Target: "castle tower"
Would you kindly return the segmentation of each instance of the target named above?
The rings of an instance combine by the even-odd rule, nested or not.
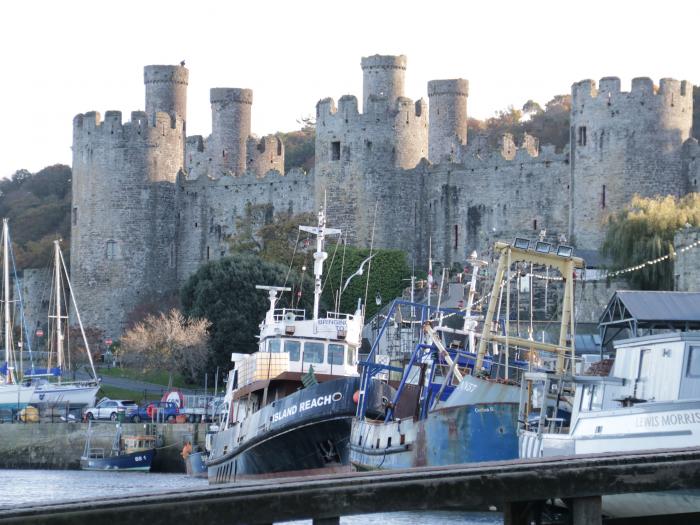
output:
[[[163,112],[169,114],[174,121],[176,117],[186,121],[187,92],[188,80],[188,70],[184,66],[166,65],[149,65],[144,67],[145,100],[146,114],[153,123],[157,112]]]
[[[403,97],[404,93],[406,62],[406,57],[403,55],[396,56],[374,55],[369,57],[363,57],[361,60],[361,65],[363,72],[363,111],[367,113],[368,105],[368,101],[370,97],[385,99],[391,106],[398,97]]]
[[[631,91],[622,93],[619,78],[607,77],[600,80],[598,86],[590,79],[572,85],[571,134],[570,143],[571,153],[570,210],[569,233],[577,248],[598,249],[603,239],[605,221],[612,214],[622,209],[636,193],[646,197],[670,194],[682,195],[688,192],[688,182],[681,156],[683,143],[690,136],[693,108],[692,96],[693,88],[689,82],[670,79],[661,79],[658,89],[649,78],[636,78],[632,80]]]
[[[177,289],[177,213],[175,180],[184,167],[184,120],[180,114],[185,112],[186,84],[174,79],[186,80],[186,69],[175,66],[149,66],[146,70],[147,107],[154,113],[132,112],[130,122],[122,123],[121,111],[107,111],[103,121],[97,112],[76,115],[73,122],[71,261],[71,279],[85,324],[103,329],[108,337],[119,337],[127,325],[129,315],[137,308],[162,299],[164,295]],[[171,71],[165,80],[160,75],[164,71]]]
[[[450,79],[448,80],[433,80],[428,82],[429,112],[429,160],[435,164],[445,159],[457,160],[461,149],[467,142],[467,111],[468,81],[463,79]]]
[[[242,175],[246,168],[246,144],[251,132],[251,113],[253,98],[253,92],[249,89],[227,88],[212,88],[210,92],[210,99],[212,111],[212,133],[209,146],[211,155],[217,159],[217,163],[225,170],[233,171],[237,175]]]

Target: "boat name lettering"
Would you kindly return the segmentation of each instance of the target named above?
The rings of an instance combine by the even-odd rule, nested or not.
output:
[[[691,412],[674,413],[661,415],[638,416],[635,421],[635,426],[639,428],[654,427],[674,425],[693,424],[700,423],[700,412]]]
[[[345,327],[347,323],[345,319],[319,319],[318,321],[318,325],[325,325],[340,326]]]
[[[477,389],[477,385],[466,381],[462,381],[462,382],[459,386],[460,389],[465,391],[468,392],[472,392],[476,390]]]
[[[272,416],[272,422],[274,423],[301,412],[314,408],[332,404],[333,403],[342,400],[343,396],[341,392],[335,392],[335,393],[317,397],[304,401],[275,413]]]
[[[488,407],[476,407],[474,410],[475,413],[487,413],[494,412],[494,408],[490,406],[486,406]]]

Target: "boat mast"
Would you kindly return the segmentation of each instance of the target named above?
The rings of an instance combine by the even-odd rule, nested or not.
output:
[[[3,228],[2,232],[3,242],[3,261],[4,309],[4,337],[5,362],[7,367],[6,378],[6,383],[13,383],[10,366],[10,359],[11,355],[10,344],[10,334],[11,324],[9,303],[10,305],[9,283],[10,285],[9,272],[9,266],[8,219],[3,217]]]
[[[323,273],[323,264],[328,255],[324,250],[325,238],[326,235],[339,235],[342,231],[338,229],[326,228],[325,224],[326,219],[323,207],[318,214],[318,227],[299,226],[300,230],[317,235],[317,246],[314,255],[314,274],[315,278],[314,289],[313,321],[318,319],[320,299],[322,288],[322,282],[321,278]]]
[[[59,241],[55,239],[54,244],[55,288],[56,299],[55,302],[55,311],[56,333],[57,340],[56,345],[57,359],[57,363],[60,373],[62,373],[63,363],[63,340],[62,327],[61,304],[61,278],[59,252]],[[61,380],[61,375],[59,375],[59,384]]]

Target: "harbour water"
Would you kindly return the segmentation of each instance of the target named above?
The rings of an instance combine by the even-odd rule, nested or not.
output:
[[[71,471],[49,470],[0,470],[0,484],[3,488],[3,498],[0,508],[12,506],[27,506],[55,502],[105,498],[116,496],[136,495],[155,492],[181,492],[191,489],[205,488],[209,485],[206,480],[187,477],[183,474],[168,474],[148,473]],[[359,516],[350,516],[341,518],[341,525],[385,525],[394,524],[399,525],[420,523],[424,525],[445,525],[449,524],[474,525],[497,525],[503,523],[500,513],[428,512],[402,512],[387,514],[375,514]],[[310,521],[289,522],[294,525],[308,525]]]

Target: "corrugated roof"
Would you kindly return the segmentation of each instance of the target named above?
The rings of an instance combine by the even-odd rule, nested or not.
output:
[[[640,291],[618,290],[616,294],[633,317],[640,321],[700,321],[700,292]]]

